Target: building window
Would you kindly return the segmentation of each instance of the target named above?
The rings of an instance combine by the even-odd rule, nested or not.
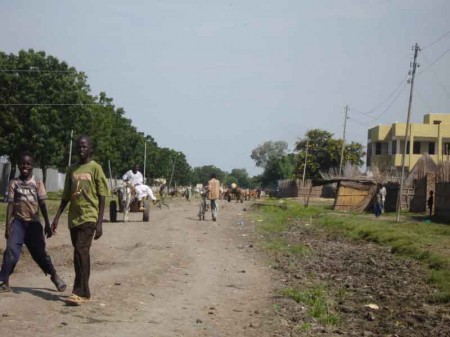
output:
[[[421,152],[421,143],[417,141],[414,141],[413,144],[413,154],[420,154]]]
[[[443,146],[442,150],[443,154],[448,155],[450,154],[450,143],[444,143]]]
[[[429,142],[428,145],[428,154],[433,155],[435,154],[435,142]]]
[[[379,155],[381,154],[382,144],[381,142],[376,142],[375,145],[375,155]]]
[[[391,150],[391,152],[394,156],[397,152],[397,141],[395,140],[392,141]]]
[[[405,141],[401,141],[400,144],[401,153],[403,153],[403,152],[405,148]],[[409,147],[410,149],[409,145],[410,145],[409,141],[407,142],[406,143],[406,154],[409,154]]]

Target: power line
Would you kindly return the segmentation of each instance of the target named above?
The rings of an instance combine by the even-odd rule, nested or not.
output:
[[[423,73],[430,68],[444,56],[449,52],[450,52],[450,48],[445,51],[437,58],[433,61],[425,68],[420,71],[417,75],[419,75]]]
[[[368,127],[367,126],[369,125],[367,124],[362,122],[352,117],[348,117],[349,120],[354,122],[362,126]]]
[[[99,105],[104,106],[104,104],[102,103],[0,103],[0,106],[94,106]]]
[[[372,117],[370,114],[377,110],[387,102],[395,93],[401,86],[405,84],[405,80],[406,80],[408,76],[405,76],[398,84],[395,88],[388,96],[388,97],[375,107],[372,109],[366,112],[363,112],[359,110],[352,107],[352,110],[354,110],[357,112],[367,116]]]
[[[448,31],[439,38],[433,42],[432,42],[429,44],[421,48],[422,50],[430,47],[444,39],[445,37],[450,36],[450,30]]]
[[[436,73],[432,68],[431,70],[436,80],[444,92],[450,97],[450,93],[443,84],[440,79]],[[427,58],[425,54],[422,51],[422,57],[423,55],[424,59],[429,66],[430,63]],[[427,66],[426,70],[428,68]]]
[[[379,120],[392,106],[397,100],[400,95],[403,91],[406,86],[406,82],[405,84],[404,82],[402,87],[397,94],[391,103],[386,107],[384,111],[375,118],[375,120]]]
[[[62,73],[75,72],[75,69],[71,70],[41,70],[37,68],[33,68],[33,67],[29,69],[0,69],[0,72],[11,73]]]

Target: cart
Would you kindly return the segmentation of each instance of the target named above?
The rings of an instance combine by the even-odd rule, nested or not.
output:
[[[113,198],[110,202],[109,206],[110,220],[112,222],[117,222],[117,213],[121,211],[124,215],[124,223],[127,216],[127,212],[125,212],[124,191],[126,188],[130,188],[125,184],[121,186],[117,186],[112,189]],[[137,199],[133,198],[129,205],[128,212],[134,213],[139,212],[143,212],[143,222],[149,222],[150,218],[150,202],[147,197],[142,200],[142,208],[139,208],[139,203]]]

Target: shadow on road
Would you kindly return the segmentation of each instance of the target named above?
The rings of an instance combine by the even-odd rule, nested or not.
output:
[[[37,288],[15,287],[11,287],[11,290],[15,293],[28,293],[34,296],[39,297],[46,300],[53,301],[59,301],[64,302],[63,298],[66,296],[60,296],[62,295],[55,293],[51,293],[53,292],[57,292],[53,290],[48,288]]]

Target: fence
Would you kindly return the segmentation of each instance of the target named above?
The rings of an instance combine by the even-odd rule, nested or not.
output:
[[[327,198],[335,198],[335,191],[331,185],[316,186],[312,186],[312,180],[306,180],[304,186],[301,180],[280,180],[278,183],[278,187],[279,191],[278,195],[283,198],[290,197],[297,197],[308,198],[308,196],[311,198],[320,198],[318,197]]]

